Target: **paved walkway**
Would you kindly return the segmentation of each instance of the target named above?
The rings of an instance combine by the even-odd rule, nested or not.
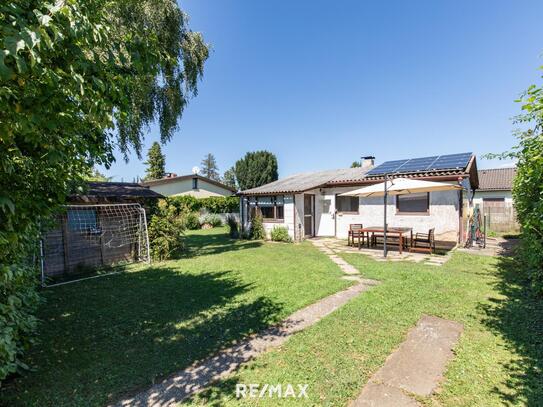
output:
[[[403,407],[420,406],[412,395],[428,396],[437,388],[443,377],[447,362],[453,357],[453,348],[457,343],[463,328],[459,323],[431,316],[423,316],[409,333],[406,339],[395,352],[388,357],[385,363],[370,379],[356,400],[351,403],[351,407],[386,406]]]
[[[239,342],[233,346],[223,350],[211,357],[196,363],[184,370],[177,373],[164,381],[133,397],[118,402],[115,406],[169,406],[179,402],[199,391],[212,382],[225,377],[256,356],[272,348],[278,347],[294,334],[314,324],[369,288],[378,282],[371,280],[367,280],[351,275],[349,279],[354,279],[358,284],[352,286],[345,290],[329,296],[317,302],[294,313],[280,324]]]
[[[449,260],[451,252],[450,250],[446,255],[440,256],[421,253],[404,252],[401,254],[397,251],[393,250],[389,251],[386,260],[382,254],[382,250],[371,248],[362,247],[359,251],[358,247],[347,246],[347,241],[334,238],[323,237],[325,238],[315,238],[309,239],[313,244],[326,254],[334,256],[338,258],[337,253],[355,253],[368,255],[377,261],[410,261],[430,265],[441,266]],[[333,261],[341,267],[340,263],[337,262],[331,257]]]

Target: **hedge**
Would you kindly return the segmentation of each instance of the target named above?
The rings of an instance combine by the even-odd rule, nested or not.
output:
[[[234,213],[239,211],[239,198],[234,196],[228,197],[216,197],[198,198],[187,195],[182,196],[178,196],[165,198],[169,204],[175,207],[180,212],[197,212],[204,210],[210,213]]]

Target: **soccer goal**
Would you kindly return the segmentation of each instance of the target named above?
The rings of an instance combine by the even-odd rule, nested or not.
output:
[[[108,266],[137,262],[150,262],[149,243],[145,210],[138,204],[97,204],[95,205],[66,205],[63,210],[54,218],[51,226],[43,236],[40,243],[41,271],[42,286],[56,285],[109,274],[115,271]]]

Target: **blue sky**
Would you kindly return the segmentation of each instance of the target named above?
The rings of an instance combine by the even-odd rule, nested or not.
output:
[[[434,1],[296,1],[186,0],[179,3],[191,18],[191,29],[202,32],[212,48],[198,96],[190,102],[175,138],[164,147],[168,171],[186,174],[209,152],[215,154],[221,173],[248,151],[266,149],[278,155],[280,177],[302,171],[347,167],[362,155],[375,155],[378,163],[386,160],[471,151],[478,155],[506,150],[514,144],[512,117],[520,112],[515,100],[523,89],[540,81],[543,45],[543,26],[540,22],[543,6],[542,1]],[[133,155],[127,165],[118,154],[118,161],[105,173],[117,180],[131,181],[136,175],[144,176],[145,165]],[[505,162],[480,160],[479,168],[502,166]],[[146,149],[159,136],[153,127],[145,141]]]

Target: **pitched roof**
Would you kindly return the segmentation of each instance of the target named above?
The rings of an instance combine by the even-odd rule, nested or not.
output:
[[[243,191],[242,193],[250,195],[255,194],[286,193],[292,193],[301,192],[320,187],[333,181],[342,182],[353,180],[357,180],[361,181],[369,168],[363,169],[359,167],[353,168],[330,170],[311,172],[306,172],[292,175],[261,186]]]
[[[114,198],[162,198],[163,196],[145,186],[135,183],[113,182],[88,182],[88,190],[81,194],[75,194],[71,195],[72,198],[79,197],[91,197]]]
[[[236,189],[229,186],[220,182],[204,176],[197,174],[190,174],[188,175],[176,176],[153,180],[141,182],[141,185],[146,186],[150,186],[161,185],[170,183],[180,181],[196,178],[231,191],[234,193],[236,192]]]
[[[479,183],[479,190],[485,190],[489,191],[494,190],[511,190],[512,186],[513,180],[516,174],[516,168],[499,168],[497,169],[487,169],[478,171]]]
[[[310,172],[295,174],[261,186],[243,191],[239,194],[246,195],[257,195],[287,193],[298,193],[321,187],[326,187],[352,185],[360,185],[380,182],[384,179],[384,175],[369,175],[365,174],[373,167],[363,168],[352,168]],[[408,178],[441,179],[445,178],[455,179],[460,176],[464,177],[469,176],[472,186],[476,189],[478,185],[475,156],[472,156],[465,168],[437,170],[423,171],[419,171],[412,173],[402,173],[402,177]]]

